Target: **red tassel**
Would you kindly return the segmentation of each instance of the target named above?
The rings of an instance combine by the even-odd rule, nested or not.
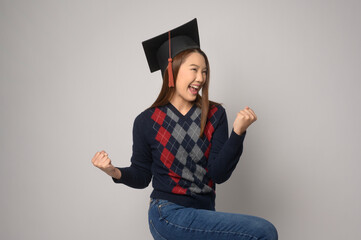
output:
[[[167,66],[168,70],[169,86],[170,87],[174,87],[173,71],[172,70],[172,58],[169,58],[168,61],[168,68]]]
[[[174,87],[174,83],[172,67],[171,49],[171,34],[169,30],[168,34],[169,42],[169,52],[168,65],[167,69],[168,68],[169,87]]]

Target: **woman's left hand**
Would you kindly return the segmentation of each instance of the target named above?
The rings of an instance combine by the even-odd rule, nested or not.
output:
[[[236,134],[240,135],[245,132],[248,127],[254,122],[257,120],[257,116],[256,115],[252,109],[248,107],[245,108],[238,113],[233,125],[233,130],[234,130]]]

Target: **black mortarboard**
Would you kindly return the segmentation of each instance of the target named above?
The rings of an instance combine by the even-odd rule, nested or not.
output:
[[[197,20],[196,18],[168,32],[167,32],[143,42],[143,46],[149,66],[151,72],[161,70],[163,76],[165,70],[168,64],[171,64],[172,58],[184,50],[196,48],[200,48],[200,44],[198,30]]]

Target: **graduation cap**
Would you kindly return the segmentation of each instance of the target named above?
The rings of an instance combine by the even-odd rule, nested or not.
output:
[[[174,87],[173,75],[172,70],[172,58],[181,52],[188,49],[200,48],[200,44],[198,30],[197,20],[196,18],[174,29],[155,37],[150,39],[143,42],[142,43],[149,66],[151,72],[154,72],[160,69],[163,77],[165,69],[168,67],[169,81],[169,87]]]

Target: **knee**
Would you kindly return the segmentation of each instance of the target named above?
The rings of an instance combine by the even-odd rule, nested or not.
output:
[[[260,226],[258,227],[260,235],[259,234],[259,239],[270,240],[277,240],[278,238],[278,233],[276,227],[270,222],[264,219],[262,219],[260,223]]]

